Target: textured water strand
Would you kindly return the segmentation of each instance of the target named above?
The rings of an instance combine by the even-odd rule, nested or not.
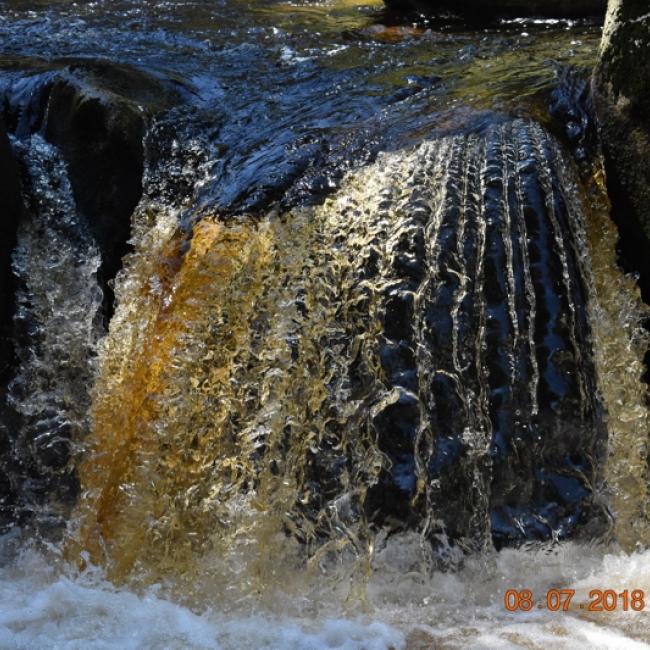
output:
[[[191,239],[174,228],[173,211],[144,204],[136,217],[135,249],[117,283],[118,308],[102,350],[102,366],[93,401],[94,444],[81,470],[87,495],[80,507],[81,541],[95,561],[105,561],[113,578],[152,580],[175,574],[181,597],[198,603],[219,585],[234,603],[263,600],[273,609],[276,589],[312,592],[311,573],[356,565],[354,585],[363,584],[380,537],[410,528],[418,533],[429,563],[455,563],[465,552],[489,549],[492,536],[501,544],[570,536],[589,520],[596,536],[602,509],[594,479],[604,432],[597,393],[578,389],[594,383],[589,334],[569,312],[584,313],[583,274],[589,258],[578,243],[580,222],[556,197],[572,190],[569,170],[555,180],[559,164],[551,137],[526,122],[517,121],[490,128],[486,133],[427,142],[413,150],[380,156],[376,164],[348,176],[340,192],[321,206],[256,219],[246,216],[226,224],[208,215],[194,225]]]
[[[66,169],[56,149],[34,134],[27,143],[16,141],[16,149],[24,164],[28,179],[24,192],[27,214],[18,231],[18,242],[12,258],[13,270],[18,280],[14,321],[18,337],[18,368],[8,390],[8,402],[16,416],[9,419],[15,464],[10,473],[24,502],[22,507],[35,512],[38,521],[55,523],[76,496],[76,480],[69,462],[73,448],[88,431],[87,411],[90,404],[89,388],[94,379],[96,345],[103,332],[101,321],[102,294],[97,278],[100,256],[83,220],[78,215]]]
[[[606,190],[603,160],[599,156],[593,162],[590,174],[586,179],[584,190],[574,184],[574,200],[569,203],[574,218],[584,226],[579,243],[580,257],[588,257],[592,271],[587,279],[594,298],[590,304],[590,321],[592,325],[599,386],[607,412],[608,442],[599,480],[604,480],[600,495],[610,514],[612,526],[611,538],[627,551],[650,546],[650,513],[648,509],[648,488],[650,481],[648,461],[650,418],[647,387],[641,379],[644,372],[643,358],[648,344],[648,336],[641,323],[648,311],[644,305],[634,278],[622,274],[617,264],[616,250],[617,230],[610,218],[610,206]],[[588,207],[586,214],[577,211],[580,194]]]

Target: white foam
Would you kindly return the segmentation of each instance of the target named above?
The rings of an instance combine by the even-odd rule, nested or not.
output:
[[[256,648],[310,650],[332,649],[347,650],[385,650],[403,647],[405,638],[398,630],[377,621],[327,620],[314,622],[291,620],[277,621],[262,617],[223,618],[213,611],[200,615],[149,592],[141,596],[124,589],[116,589],[93,570],[73,579],[60,574],[46,563],[44,557],[34,553],[23,553],[20,558],[0,569],[0,649],[5,650],[61,650],[222,649]]]
[[[140,595],[126,589],[113,587],[97,569],[72,577],[69,567],[55,557],[26,550],[0,568],[0,646],[1,650],[80,649],[240,649],[255,648],[311,650],[334,648],[342,650],[379,650],[432,647],[485,649],[548,648],[555,650],[638,650],[650,648],[650,606],[643,612],[623,611],[591,613],[579,609],[591,589],[641,589],[650,595],[650,550],[629,555],[571,543],[536,551],[508,550],[492,556],[470,559],[459,572],[439,572],[428,575],[417,568],[415,540],[406,538],[384,548],[376,557],[375,569],[367,587],[370,616],[356,619],[345,618],[343,605],[335,606],[326,594],[314,610],[323,613],[312,620],[265,615],[221,614],[215,604],[202,615],[164,598],[159,588]],[[530,612],[505,612],[503,594],[508,588],[533,590],[537,604],[550,588],[575,588],[574,605],[567,613],[534,609]]]
[[[419,630],[429,638],[442,642],[446,649],[457,648],[552,648],[556,650],[630,650],[650,648],[650,551],[640,551],[630,555],[614,549],[571,543],[526,550],[508,549],[488,557],[471,558],[459,572],[438,572],[425,579],[405,559],[416,555],[403,540],[398,547],[387,547],[379,557],[370,589],[381,612],[379,618],[408,631]],[[646,608],[644,612],[624,611],[620,606],[613,612],[588,612],[589,592],[594,589],[622,591],[644,590],[646,597]],[[509,589],[533,591],[535,606],[531,612],[506,612],[503,595]],[[548,589],[575,589],[570,611],[551,612],[544,608]]]

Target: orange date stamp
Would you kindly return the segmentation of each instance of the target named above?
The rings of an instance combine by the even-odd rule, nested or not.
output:
[[[562,611],[566,612],[575,609],[593,612],[633,611],[640,612],[645,610],[645,592],[639,589],[618,591],[611,589],[594,589],[589,592],[587,602],[571,604],[576,593],[574,589],[549,589],[543,598],[536,601],[532,591],[527,589],[520,590],[510,589],[504,593],[504,601],[505,609],[510,612],[520,611],[527,612],[535,609],[555,612]]]

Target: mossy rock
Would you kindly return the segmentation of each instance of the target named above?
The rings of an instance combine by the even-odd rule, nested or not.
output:
[[[638,255],[645,258],[650,249],[650,137],[650,7],[646,0],[610,0],[601,50],[601,58],[594,75],[594,97],[607,165],[609,190],[623,235],[634,240]]]

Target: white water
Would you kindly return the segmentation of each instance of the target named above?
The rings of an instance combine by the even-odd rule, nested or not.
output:
[[[498,648],[607,649],[618,650],[650,648],[650,611],[590,613],[578,608],[590,589],[643,589],[650,595],[650,550],[627,555],[569,543],[553,550],[506,550],[497,555],[471,560],[459,573],[435,573],[429,577],[415,568],[417,540],[405,537],[376,554],[376,570],[367,586],[369,613],[363,617],[345,618],[343,604],[324,602],[319,604],[322,615],[307,619],[221,614],[216,608],[198,614],[165,598],[159,585],[139,594],[110,585],[96,568],[77,574],[64,564],[55,548],[42,552],[24,549],[10,560],[5,553],[14,542],[8,536],[1,542],[6,561],[0,571],[0,646],[1,650],[80,649],[244,649],[248,648],[376,650],[394,648]],[[532,612],[506,613],[502,596],[508,588],[531,589],[539,603],[549,588],[574,588],[576,592],[571,611],[554,613],[535,608]]]

